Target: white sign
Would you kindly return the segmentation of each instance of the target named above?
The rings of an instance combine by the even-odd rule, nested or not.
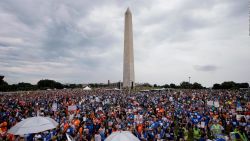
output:
[[[219,103],[220,102],[216,101],[215,100],[214,105],[217,109],[219,107]]]
[[[236,111],[243,111],[242,107],[240,107],[242,106],[238,107],[237,106]]]
[[[236,115],[236,118],[239,122],[241,118],[246,116],[242,115]]]
[[[76,114],[70,114],[69,116],[69,120],[72,121],[75,115]]]
[[[68,106],[68,111],[75,111],[77,109],[76,105],[71,105],[73,106]]]
[[[205,122],[201,122],[200,126],[201,128],[205,128]]]
[[[110,102],[109,98],[108,100],[107,98],[105,101],[105,104],[109,104]]]
[[[143,123],[143,115],[140,115],[139,118],[139,123]]]
[[[53,103],[52,107],[52,111],[57,111],[57,103]]]
[[[95,100],[96,102],[100,102],[100,101],[99,97],[96,97]]]
[[[169,101],[173,101],[173,97],[169,97]]]
[[[209,106],[213,106],[213,101],[207,101],[207,105]]]

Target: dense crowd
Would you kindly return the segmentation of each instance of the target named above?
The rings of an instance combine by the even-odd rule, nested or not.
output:
[[[248,90],[211,90],[207,89],[201,90],[165,90],[133,92],[127,93],[127,91],[98,89],[96,90],[85,91],[81,89],[67,89],[65,90],[53,90],[10,93],[5,93],[0,95],[0,140],[53,140],[57,141],[66,140],[66,134],[79,141],[103,141],[113,132],[124,130],[130,131],[142,141],[165,141],[194,140],[201,141],[217,139],[218,140],[238,140],[247,141],[250,137],[250,96]],[[59,126],[55,129],[35,134],[31,134],[20,136],[16,136],[8,133],[8,129],[25,118],[37,116],[49,116],[59,123]]]

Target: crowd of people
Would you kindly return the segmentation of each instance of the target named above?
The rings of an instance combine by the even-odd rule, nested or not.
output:
[[[250,96],[248,90],[212,90],[208,89],[200,90],[175,90],[175,89],[148,91],[131,91],[113,90],[99,89],[86,91],[82,89],[65,89],[61,90],[51,90],[9,93],[0,94],[0,140],[7,140],[11,141],[20,140],[26,140],[30,141],[37,140],[50,141],[48,140],[59,141],[67,140],[66,134],[78,141],[104,141],[108,136],[114,132],[126,130],[131,132],[142,141],[201,141],[217,139],[218,140],[234,140],[247,141],[250,137]],[[8,133],[8,130],[17,123],[29,117],[38,116],[36,115],[50,117],[60,124],[55,129],[39,133],[19,136]]]

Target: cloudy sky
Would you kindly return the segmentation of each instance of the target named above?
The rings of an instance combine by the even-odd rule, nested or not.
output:
[[[131,9],[133,16],[134,48],[135,60],[135,70],[136,82],[145,82],[163,84],[172,82],[178,84],[183,81],[188,81],[188,77],[191,76],[191,82],[198,82],[206,86],[210,86],[214,83],[220,83],[224,81],[232,80],[238,82],[246,82],[250,83],[250,48],[249,25],[249,7],[248,0],[128,0],[34,0],[0,0],[0,74],[4,75],[7,82],[11,83],[15,83],[23,81],[32,83],[36,83],[38,80],[47,78],[66,83],[74,83],[107,82],[108,78],[112,82],[122,80],[124,16],[127,6]]]

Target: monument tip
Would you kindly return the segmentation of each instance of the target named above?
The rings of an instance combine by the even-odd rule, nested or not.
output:
[[[126,11],[126,13],[131,13],[129,6]]]

